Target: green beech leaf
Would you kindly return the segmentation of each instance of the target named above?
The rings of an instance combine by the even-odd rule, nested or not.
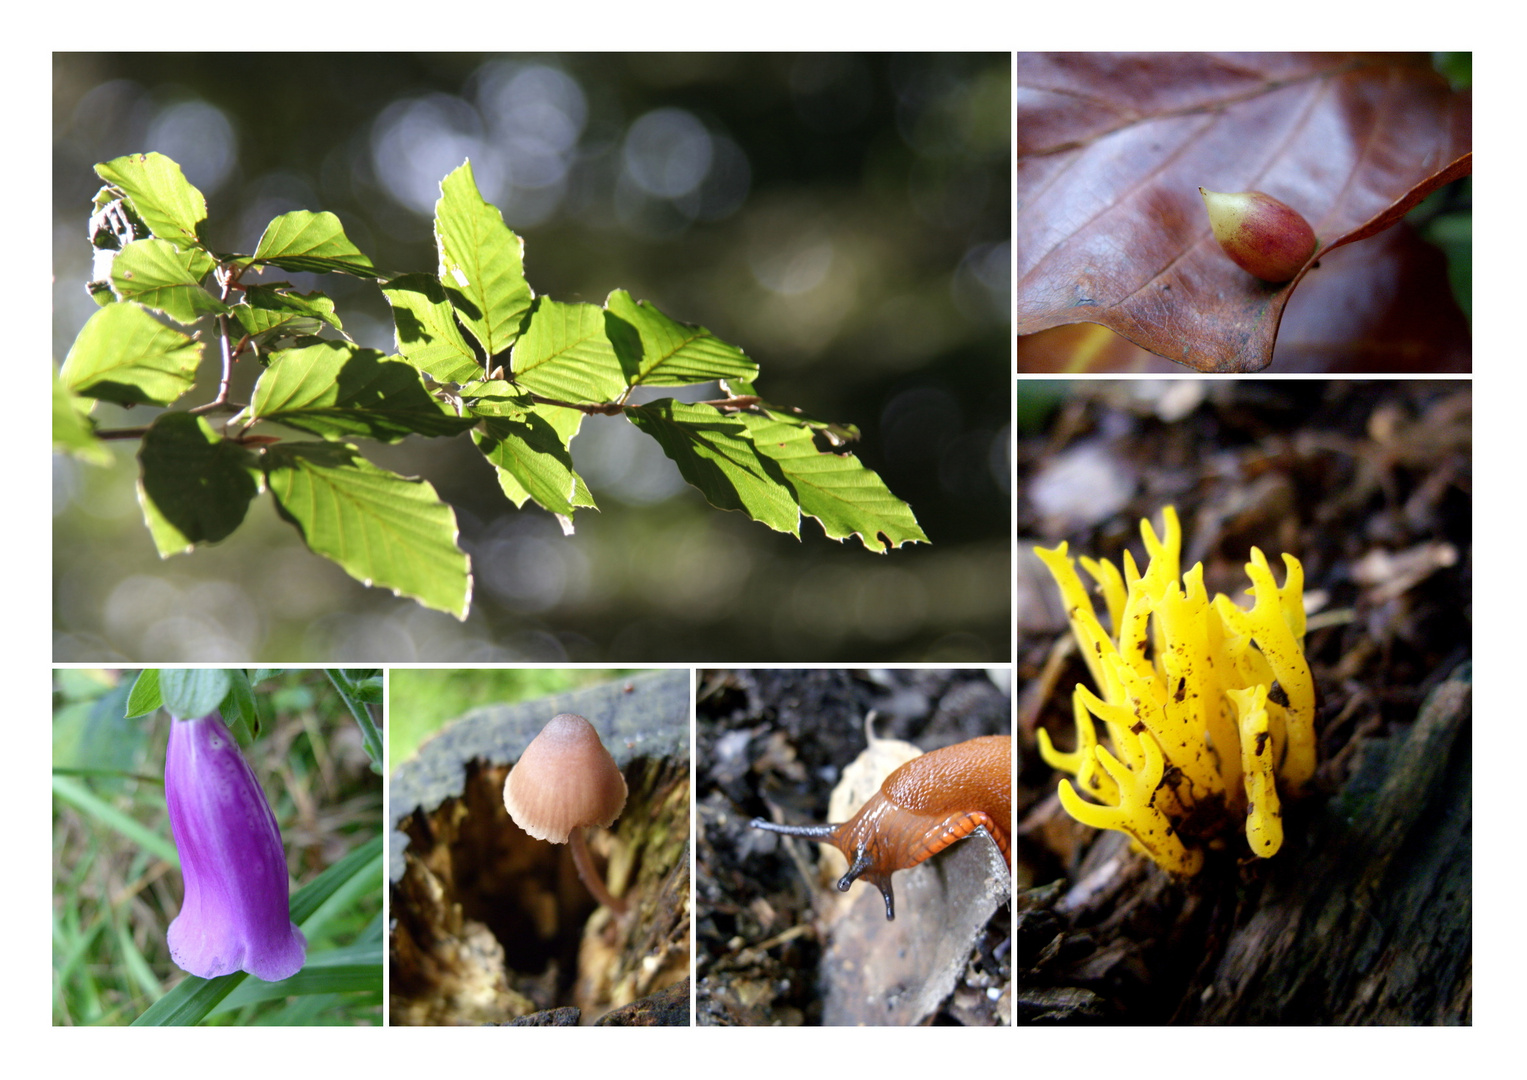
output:
[[[494,465],[501,489],[518,509],[530,498],[546,510],[570,519],[576,506],[592,503],[575,503],[579,480],[573,471],[570,458],[541,418],[533,416],[527,423],[498,418],[486,419],[473,433],[473,441],[488,461]],[[572,529],[564,523],[564,531],[570,533]]]
[[[546,397],[573,402],[601,403],[616,400],[626,389],[627,381],[606,331],[606,312],[596,305],[581,303],[560,303],[543,296],[537,300],[526,330],[514,346],[512,368],[517,385]]]
[[[439,281],[425,274],[411,274],[398,277],[380,286],[393,310],[396,340],[399,353],[419,370],[428,373],[439,382],[465,382],[482,379],[483,368],[472,348],[463,337],[457,325],[455,313]]]
[[[585,414],[577,410],[557,407],[537,406],[534,411],[555,430],[564,448],[569,448],[572,439],[578,434]],[[575,471],[573,475],[574,489],[571,502],[574,507],[598,508],[583,479]],[[501,470],[499,476],[501,486],[509,497],[514,498],[505,482],[505,475]],[[570,533],[570,523],[564,521],[564,529]],[[524,502],[522,497],[517,505]]]
[[[199,226],[206,216],[206,203],[202,193],[186,180],[178,163],[159,153],[129,155],[95,166],[96,173],[128,198],[137,217],[145,223],[156,237],[179,244],[189,243],[200,247]]]
[[[181,332],[164,325],[135,304],[114,304],[96,311],[81,329],[62,367],[59,378],[68,389],[86,396],[123,404],[170,404],[193,386],[203,347]]]
[[[326,324],[343,333],[343,327],[335,311],[334,302],[321,292],[297,293],[288,288],[274,285],[251,285],[244,288],[242,302],[230,308],[245,333],[267,344],[275,339],[315,334]]]
[[[833,446],[839,446],[859,439],[861,433],[855,425],[823,420],[804,413],[800,408],[778,406],[760,399],[755,407],[784,422],[807,426],[823,434]],[[752,383],[739,380],[722,380],[721,390],[729,396],[760,396]]]
[[[381,275],[371,261],[348,239],[337,216],[329,212],[315,213],[303,210],[290,212],[273,219],[267,227],[250,262],[261,262],[276,265],[288,270],[320,273],[339,272],[366,278],[377,278]]]
[[[262,420],[276,422],[334,440],[357,434],[393,443],[412,433],[433,436],[456,434],[473,426],[472,418],[458,416],[426,391],[415,368],[399,360],[383,359],[379,352],[340,342],[318,341],[308,346],[276,352],[257,382],[252,403],[234,421],[251,424]]]
[[[469,160],[441,181],[441,196],[436,205],[435,230],[440,266],[439,279],[461,322],[481,346],[493,368],[492,358],[511,347],[519,333],[521,320],[529,308],[534,294],[523,276],[523,240],[507,227],[499,210],[481,198]]]
[[[569,516],[573,513],[576,479],[569,454],[548,422],[534,413],[528,413],[522,421],[498,416],[484,419],[473,433],[473,441],[498,472],[501,489],[520,508],[528,497],[550,512]]]
[[[111,271],[112,287],[119,299],[136,302],[146,307],[163,312],[182,324],[188,324],[208,314],[225,313],[230,309],[200,286],[200,282],[215,266],[214,260],[204,252],[194,248],[182,250],[166,240],[151,238],[130,243],[115,256]]]
[[[254,469],[254,457],[245,447],[219,437],[204,419],[181,411],[157,416],[144,437],[139,451],[140,475],[137,494],[145,519],[161,558],[188,551],[197,544],[223,540],[242,523],[250,501],[259,492],[258,474]]]
[[[908,505],[890,493],[881,478],[850,453],[819,452],[814,442],[811,423],[790,420],[775,414],[738,413],[736,417],[748,427],[758,451],[778,464],[797,495],[802,512],[817,519],[828,536],[838,541],[856,533],[868,550],[882,553],[906,542],[928,542]]]
[[[108,185],[99,190],[92,201],[93,212],[89,221],[88,231],[93,246],[98,252],[104,250],[117,251],[136,239],[141,239],[151,235],[151,230],[134,209],[131,202],[119,188]]]
[[[94,427],[89,418],[90,406],[94,403],[72,393],[56,375],[52,381],[52,443],[54,451],[67,453],[83,461],[98,465],[109,465],[113,459],[111,452],[104,443],[95,436]]]
[[[398,475],[368,463],[352,446],[327,443],[283,443],[267,447],[262,455],[268,485],[283,517],[295,525],[312,551],[331,559],[364,584],[380,586],[427,606],[465,619],[470,604],[471,582],[468,557],[456,546],[457,526],[454,512],[427,482]]]
[[[739,349],[717,338],[704,328],[677,322],[650,305],[634,301],[626,291],[617,289],[608,296],[605,307],[611,317],[607,333],[621,364],[626,380],[630,385],[677,386],[723,379],[754,380],[759,367]]]
[[[492,380],[466,388],[471,395],[465,409],[480,422],[473,432],[474,443],[495,468],[503,492],[519,508],[529,499],[562,518],[564,531],[571,533],[570,517],[576,507],[594,507],[594,502],[581,478],[574,472],[568,448],[569,442],[577,433],[583,414],[575,410],[536,407],[529,395],[504,381]]]
[[[184,720],[198,719],[218,709],[230,691],[230,673],[224,669],[210,668],[191,669],[161,668],[159,675],[159,684],[164,706],[171,716]],[[232,723],[230,717],[223,717],[225,722]]]
[[[777,463],[757,451],[747,426],[735,416],[726,416],[712,406],[689,404],[664,399],[626,409],[626,414],[636,426],[657,440],[667,456],[677,464],[686,481],[698,488],[712,505],[723,510],[739,510],[779,531],[799,536],[799,511],[796,498]]]

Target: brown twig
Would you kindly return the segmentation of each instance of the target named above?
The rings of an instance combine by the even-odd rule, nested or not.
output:
[[[568,408],[578,410],[590,415],[603,415],[614,416],[623,414],[627,407],[619,402],[603,403],[577,403],[558,400],[531,393],[530,398],[537,404]]]

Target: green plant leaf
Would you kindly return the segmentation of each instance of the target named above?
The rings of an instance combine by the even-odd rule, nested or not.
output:
[[[97,252],[119,250],[136,239],[141,239],[151,235],[151,231],[133,207],[132,203],[120,189],[109,184],[100,189],[92,200],[92,214],[89,220],[88,230],[92,246]]]
[[[135,846],[177,868],[179,864],[178,854],[172,841],[159,832],[144,825],[131,815],[118,808],[113,801],[101,798],[86,784],[73,777],[54,775],[52,779],[52,789],[54,796],[74,806],[88,816],[119,833]]]
[[[297,293],[286,287],[271,285],[251,285],[244,288],[242,302],[230,308],[245,333],[258,340],[262,347],[269,347],[276,339],[315,334],[326,324],[343,333],[343,328],[335,311],[334,302],[321,292]]]
[[[202,193],[186,180],[178,163],[159,153],[126,155],[95,167],[95,172],[129,199],[136,214],[149,228],[156,237],[178,244],[189,243],[199,247],[203,246],[199,234],[200,223],[206,218],[206,203]]]
[[[311,956],[298,974],[275,983],[265,983],[258,980],[247,980],[213,1011],[219,1013],[240,1008],[260,1002],[294,996],[367,992],[379,994],[383,988],[383,972],[380,950],[374,950],[378,957],[375,963],[330,963],[323,954]]]
[[[384,359],[379,352],[340,342],[318,341],[308,346],[276,352],[257,382],[252,403],[234,421],[251,424],[261,421],[278,422],[331,440],[358,435],[395,443],[410,434],[434,436],[453,435],[472,427],[472,418],[458,416],[426,391],[415,368],[399,360]]]
[[[575,409],[536,405],[530,397],[504,381],[493,380],[465,388],[473,397],[467,399],[466,412],[481,419],[482,424],[473,434],[474,441],[493,465],[502,491],[518,508],[531,499],[560,517],[565,534],[572,534],[571,513],[577,507],[597,507],[582,478],[573,471],[569,450],[571,439],[577,435],[585,414]],[[571,494],[565,485],[571,480]]]
[[[689,483],[698,489],[713,506],[725,510],[739,510],[776,530],[799,536],[799,508],[794,494],[777,462],[759,453],[745,424],[735,416],[726,416],[712,406],[681,403],[670,399],[662,399],[644,405],[628,407],[625,413],[638,428],[655,438]]]
[[[827,536],[839,541],[856,534],[867,549],[881,553],[907,542],[928,542],[909,506],[890,492],[880,477],[851,454],[819,451],[814,442],[811,423],[785,419],[775,414],[738,413],[738,418],[748,427],[758,451],[778,463],[798,498],[802,512],[819,520]]]
[[[723,379],[754,380],[759,367],[739,349],[717,338],[703,327],[679,323],[649,304],[635,302],[626,291],[617,289],[607,297],[606,309],[614,318],[607,324],[607,333],[621,364],[626,380],[630,385],[677,386]]]
[[[230,993],[250,976],[241,971],[209,980],[189,975],[160,998],[133,1021],[132,1026],[187,1026],[199,1023]]]
[[[365,701],[371,688],[369,681],[359,681],[352,679],[350,673],[342,669],[327,669],[326,674],[346,704],[362,733],[363,746],[371,760],[373,770],[380,775],[383,769],[384,757],[382,739]]]
[[[245,447],[219,437],[204,419],[184,412],[162,413],[150,426],[139,449],[140,476],[138,483],[139,502],[161,558],[191,550],[196,544],[223,540],[242,523],[250,501],[259,491],[259,474],[254,466],[254,457]]]
[[[324,443],[285,443],[267,447],[262,455],[267,481],[282,516],[296,525],[310,549],[332,560],[365,585],[377,585],[464,620],[470,604],[471,582],[468,557],[456,547],[457,529],[455,514],[427,482],[406,478],[371,465],[349,445]]]
[[[161,323],[139,306],[126,304],[112,304],[95,312],[81,329],[60,371],[60,379],[70,391],[121,404],[170,404],[193,386],[201,357],[201,345],[180,332]]]
[[[519,508],[530,498],[560,517],[565,534],[572,534],[571,515],[574,508],[597,506],[582,479],[573,471],[569,449],[571,440],[578,432],[585,414],[575,409],[537,405],[529,395],[503,380],[492,380],[465,387],[465,411],[482,422],[472,435],[480,451],[494,464],[502,492]]]
[[[784,422],[807,426],[821,433],[834,447],[858,440],[861,436],[860,430],[855,425],[819,419],[796,407],[783,407],[764,401],[760,398],[757,408]],[[720,388],[728,395],[759,397],[758,392],[752,383],[739,380],[723,380]]]
[[[512,367],[517,385],[544,396],[570,402],[604,403],[617,399],[627,387],[626,378],[606,331],[607,312],[595,305],[582,303],[560,303],[543,296],[537,300],[524,333],[514,346]]]
[[[257,702],[247,673],[242,669],[226,669],[224,673],[228,680],[228,691],[219,706],[222,718],[241,746],[247,749],[259,735],[262,726]]]
[[[54,452],[64,452],[90,464],[109,465],[113,459],[111,451],[94,433],[94,426],[88,417],[92,402],[75,394],[66,387],[56,374],[52,381],[52,444]]]
[[[199,719],[219,709],[230,690],[230,679],[227,671],[219,668],[201,668],[195,669],[161,668],[159,681],[164,707],[171,716],[183,720]]]
[[[382,276],[368,257],[349,240],[338,217],[330,212],[315,213],[302,210],[280,215],[270,222],[260,240],[254,256],[247,261],[273,264],[288,270],[319,273],[338,272],[366,278],[376,278]]]
[[[368,704],[382,705],[386,699],[386,692],[384,673],[381,669],[333,669],[348,682],[350,688],[348,692],[353,693],[358,701]]]
[[[151,713],[162,706],[163,698],[160,690],[158,669],[149,668],[141,670],[129,694],[124,717],[133,718]]]
[[[440,266],[440,281],[462,324],[481,346],[492,370],[494,357],[508,349],[519,335],[521,321],[531,305],[533,293],[523,274],[523,240],[507,227],[499,210],[481,198],[469,160],[441,181],[442,194],[436,205],[435,230]]]
[[[482,379],[483,368],[472,348],[462,336],[456,322],[455,312],[438,280],[425,274],[411,274],[395,278],[380,287],[393,310],[395,337],[399,353],[413,365],[439,382],[466,382]]]
[[[134,301],[144,306],[164,313],[182,324],[189,324],[208,314],[225,313],[228,307],[201,287],[200,282],[216,265],[211,257],[197,248],[183,250],[166,240],[151,238],[130,243],[118,253],[112,265],[111,276],[113,290],[120,300]]]
[[[335,895],[357,877],[368,874],[380,877],[384,855],[383,848],[383,837],[379,835],[372,838],[350,852],[293,895],[291,903],[291,920],[307,928],[310,920]]]
[[[520,508],[528,497],[549,511],[570,517],[573,512],[576,478],[570,456],[557,433],[545,418],[532,411],[519,420],[501,416],[484,418],[473,432],[474,443],[497,471],[503,492]]]

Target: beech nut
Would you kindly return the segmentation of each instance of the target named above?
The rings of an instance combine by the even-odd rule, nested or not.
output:
[[[1292,279],[1316,251],[1317,242],[1313,230],[1304,217],[1285,203],[1261,192],[1217,193],[1200,187],[1215,238],[1232,261],[1257,278],[1270,283],[1281,283]]]

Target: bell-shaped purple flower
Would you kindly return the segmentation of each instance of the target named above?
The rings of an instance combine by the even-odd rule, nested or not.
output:
[[[182,909],[168,928],[168,942],[173,962],[192,975],[211,978],[243,970],[265,981],[283,980],[299,971],[305,961],[306,938],[290,918],[287,872],[279,829],[260,785],[217,712],[195,720],[172,720],[165,765],[165,790],[173,836],[180,856],[185,887]]]

